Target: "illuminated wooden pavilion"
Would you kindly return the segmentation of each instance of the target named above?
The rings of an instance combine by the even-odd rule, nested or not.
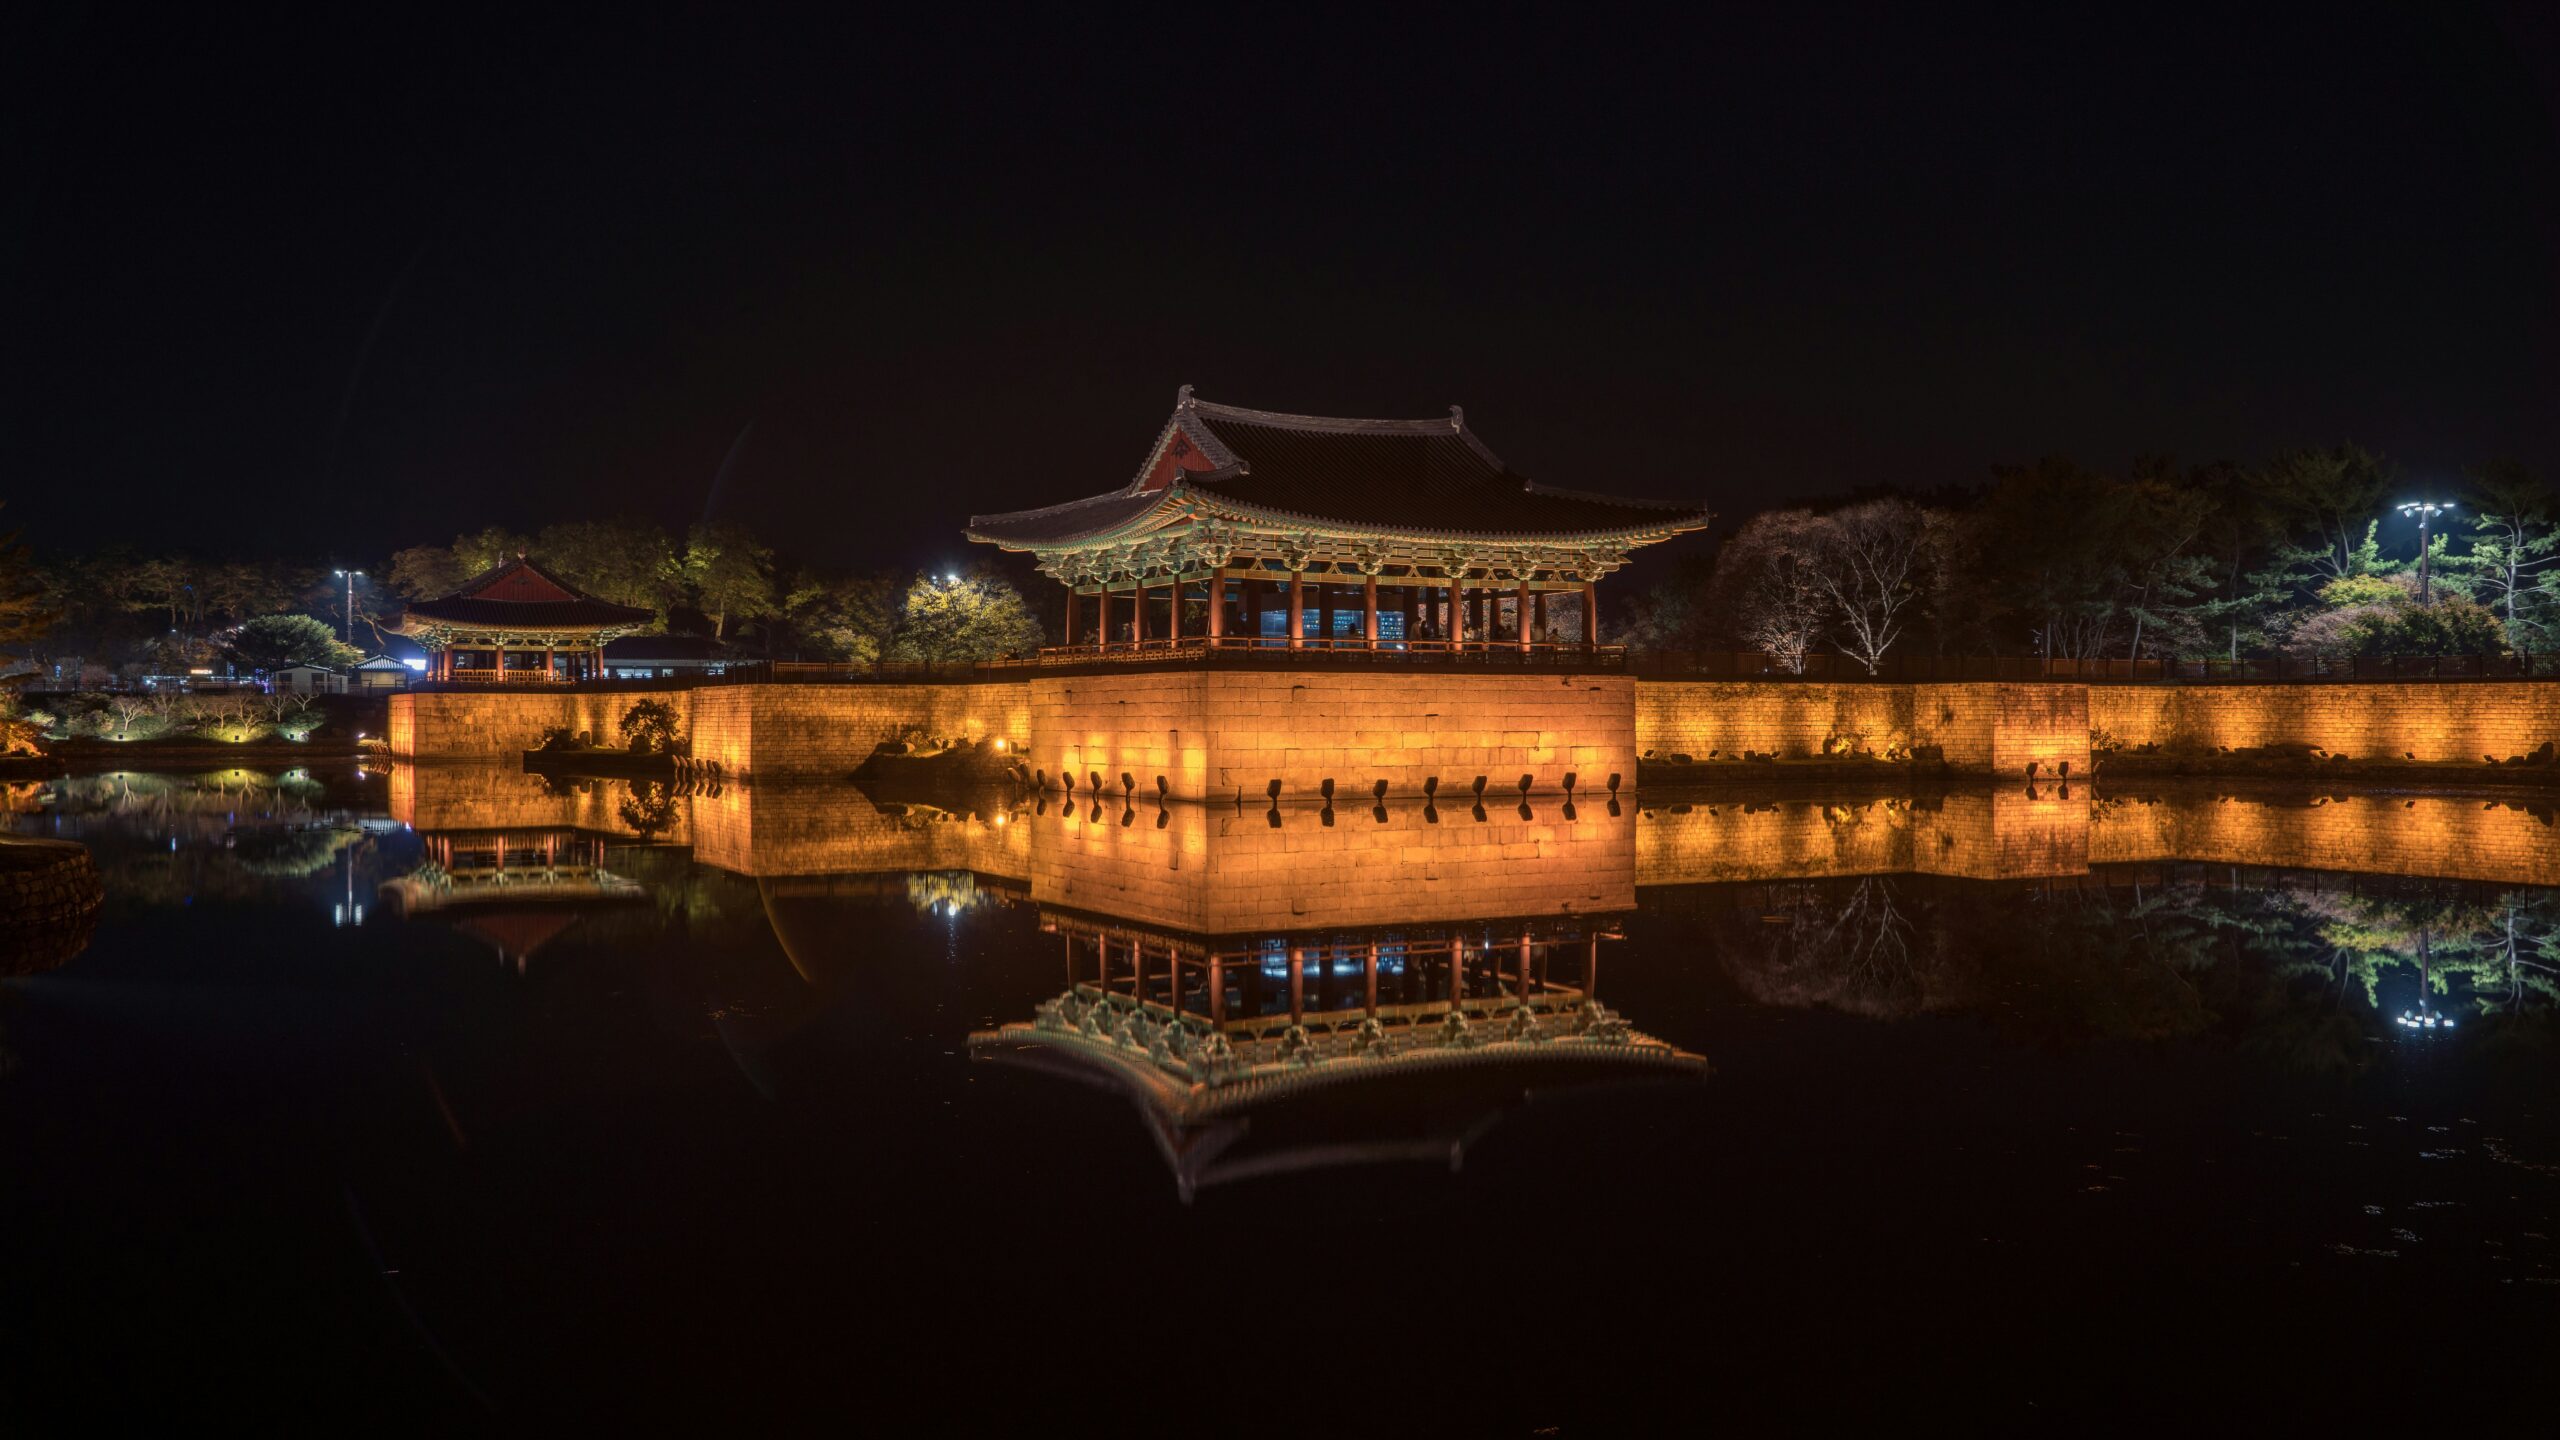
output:
[[[527,684],[565,683],[603,674],[602,648],[607,641],[651,624],[657,617],[648,609],[621,605],[585,594],[519,555],[480,574],[446,597],[411,604],[394,628],[418,641],[428,651],[430,681]]]
[[[1500,644],[1525,650],[1598,646],[1596,581],[1623,565],[1634,548],[1707,526],[1710,514],[1698,504],[1599,495],[1545,486],[1513,472],[1467,427],[1462,411],[1423,420],[1359,420],[1274,413],[1209,403],[1184,388],[1135,478],[1119,490],[1041,509],[972,517],[969,539],[1036,555],[1041,570],[1070,587],[1067,648],[1163,649],[1256,647],[1443,650]],[[1550,636],[1547,602],[1561,593],[1579,598],[1580,634]],[[1186,605],[1202,608],[1198,632],[1187,634]]]

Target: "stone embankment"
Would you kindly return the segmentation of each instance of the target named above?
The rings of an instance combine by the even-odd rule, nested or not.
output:
[[[1600,790],[1614,777],[1643,782],[1838,780],[1893,773],[1980,777],[2085,776],[2102,754],[2126,771],[2396,781],[2560,784],[2560,765],[2535,762],[2560,735],[2560,683],[2545,681],[2360,684],[2118,685],[2044,682],[1886,683],[1637,680],[1612,675],[1454,675],[1418,672],[1207,672],[1134,668],[1125,672],[936,684],[730,686],[662,693],[697,758],[735,779],[844,778],[886,744],[983,745],[1054,784],[1200,800],[1392,795],[1471,791],[1478,776],[1494,794]],[[403,694],[392,700],[388,748],[402,759],[514,758],[554,735],[610,737],[635,695],[585,692]]]
[[[104,901],[103,882],[87,848],[69,841],[0,839],[0,974],[23,974],[51,967],[82,947]]]

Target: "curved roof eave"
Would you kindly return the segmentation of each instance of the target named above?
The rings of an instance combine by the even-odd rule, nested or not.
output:
[[[1710,516],[1705,507],[1676,512],[1660,524],[1623,526],[1579,531],[1528,531],[1500,532],[1374,524],[1354,524],[1342,520],[1203,495],[1200,508],[1230,519],[1438,541],[1509,545],[1528,543],[1569,543],[1642,537],[1663,538],[1707,527]]]

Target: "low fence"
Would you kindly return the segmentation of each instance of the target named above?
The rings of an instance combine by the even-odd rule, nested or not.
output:
[[[2083,683],[2178,684],[2356,683],[2560,679],[2560,658],[2549,656],[2425,656],[2334,659],[2146,660],[1978,656],[1889,655],[1874,671],[1850,657],[1834,654],[1805,656],[1801,668],[1791,668],[1768,654],[1748,652],[1651,652],[1629,658],[1625,670],[1641,678],[1907,683],[2003,681],[2065,681]]]
[[[1845,655],[1811,655],[1796,669],[1769,655],[1749,652],[1629,652],[1622,647],[1543,642],[1527,647],[1502,643],[1307,641],[1294,648],[1281,638],[1195,637],[1127,645],[1050,647],[1036,656],[982,661],[881,662],[873,664],[753,662],[671,677],[556,681],[532,673],[458,672],[453,679],[415,683],[424,692],[488,690],[646,692],[748,684],[826,685],[964,683],[1191,668],[1232,668],[1338,672],[1383,671],[1477,674],[1536,672],[1628,674],[1642,679],[1809,681],[1883,684],[2044,681],[2102,684],[2217,684],[2443,682],[2560,679],[2560,660],[2547,656],[2206,660],[2048,659],[2031,656],[1890,656],[1873,671]]]

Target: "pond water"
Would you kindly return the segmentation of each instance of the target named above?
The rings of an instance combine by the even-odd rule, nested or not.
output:
[[[2455,1414],[2511,1400],[2547,1352],[2560,1311],[2560,1026],[2560,856],[2548,807],[2491,796],[2199,791],[1579,797],[1574,805],[1259,811],[981,796],[884,801],[850,788],[707,790],[434,767],[362,772],[92,775],[7,790],[11,829],[87,841],[108,879],[109,905],[81,954],[0,984],[8,1409],[35,1427],[151,1414],[356,1418],[437,1430],[489,1423],[758,1423],[812,1417],[973,1430],[1028,1420],[1073,1432],[1573,1434],[1863,1416],[2074,1417]]]

